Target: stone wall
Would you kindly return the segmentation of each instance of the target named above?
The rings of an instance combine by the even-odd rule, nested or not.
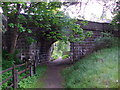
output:
[[[40,62],[39,55],[39,48],[40,44],[41,43],[37,42],[30,44],[28,44],[27,41],[26,37],[30,36],[27,34],[22,34],[19,38],[17,42],[16,49],[17,50],[21,53],[17,54],[17,57],[22,60],[25,58],[28,58],[26,59],[31,58],[35,60],[37,61],[35,62]],[[9,49],[10,39],[10,34],[8,31],[2,34],[2,48],[3,50],[7,50],[7,46]]]
[[[35,42],[31,44],[28,44],[26,40],[26,37],[30,36],[26,34],[23,34],[25,35],[21,35],[23,36],[19,38],[17,44],[16,49],[20,50],[20,54],[18,56],[22,61],[24,57],[25,58],[32,58],[32,59],[37,61],[35,62],[40,62],[39,56],[39,52],[40,48],[39,49],[40,45],[40,42]]]
[[[80,24],[81,26],[84,30],[84,32],[88,31],[92,31],[93,33],[92,37],[87,38],[83,41],[80,42],[82,43],[71,43],[70,47],[71,45],[71,55],[73,55],[71,59],[74,60],[78,58],[84,57],[85,56],[91,53],[94,49],[95,45],[94,46],[95,39],[101,36],[101,32],[109,31],[107,32],[111,31],[112,28],[110,24],[108,23],[104,23],[90,22],[89,20],[88,25],[84,26],[82,25],[78,22],[76,23]],[[77,34],[76,37],[78,37]]]

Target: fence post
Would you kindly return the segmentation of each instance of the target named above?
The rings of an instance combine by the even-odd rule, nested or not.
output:
[[[36,74],[36,63],[34,59],[33,64],[33,73]]]
[[[26,71],[28,67],[28,64],[26,60],[25,63],[25,65]],[[27,71],[25,72],[27,75]]]
[[[30,62],[30,76],[33,76],[33,71],[32,62]]]
[[[18,70],[15,70],[15,65],[13,65],[13,69],[12,73],[13,77],[13,88],[18,88]]]

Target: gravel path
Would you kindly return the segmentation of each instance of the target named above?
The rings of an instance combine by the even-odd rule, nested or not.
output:
[[[64,80],[61,74],[62,69],[64,69],[66,67],[70,66],[70,60],[68,59],[64,60],[60,59],[58,59],[54,61],[50,61],[46,63],[46,64],[48,68],[45,74],[44,78],[42,78],[42,80],[45,84],[45,87],[43,88],[64,88],[63,83],[64,85]]]

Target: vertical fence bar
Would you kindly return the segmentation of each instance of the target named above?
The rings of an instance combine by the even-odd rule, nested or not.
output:
[[[13,76],[12,81],[13,79],[13,88],[15,88],[15,65],[13,65],[12,76]]]
[[[36,63],[34,59],[33,64],[33,74],[36,74]]]
[[[25,65],[26,71],[28,67],[27,65],[27,61],[25,61]],[[25,72],[27,75],[27,71]]]
[[[30,62],[30,76],[33,76],[33,71],[32,62]]]
[[[16,87],[14,88],[18,88],[18,70],[15,70],[15,73],[16,77],[15,75],[16,79],[16,86],[15,84]]]
[[[15,70],[15,65],[13,65],[12,76],[13,74],[13,88],[18,88],[18,70]]]

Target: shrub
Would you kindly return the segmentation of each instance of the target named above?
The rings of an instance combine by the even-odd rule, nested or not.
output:
[[[30,76],[22,80],[18,83],[18,87],[21,88],[41,88],[43,86],[42,82],[39,81],[38,85],[37,83],[38,77],[40,79],[44,74],[44,73],[46,70],[46,66],[38,66],[36,69],[36,74],[34,74],[31,78]],[[4,72],[6,73],[2,74],[2,80],[4,80],[8,78],[8,77],[12,75],[12,72],[10,71],[8,72]],[[7,88],[8,86],[12,84],[12,79],[10,79],[10,80],[3,84],[1,87],[3,90]],[[18,76],[19,79],[25,76],[26,74],[27,73],[23,73],[19,75]],[[20,67],[18,71],[21,70],[19,71],[23,70],[23,66],[21,69]]]
[[[116,38],[115,39],[111,33],[105,33],[103,32],[101,37],[97,38],[95,41],[95,50],[98,50],[104,48],[109,48],[113,46]]]
[[[8,77],[12,75],[12,73],[13,72],[9,71],[2,74],[2,80],[4,80],[8,78]],[[3,84],[2,84],[1,88],[4,89],[9,86],[12,82],[12,79],[10,79],[10,80]]]
[[[69,55],[63,55],[62,58],[63,59],[69,58]]]
[[[45,85],[40,81],[38,80],[41,78],[42,78],[45,72],[47,67],[45,66],[38,66],[36,69],[36,74],[31,77],[30,76],[20,81],[18,85],[19,85],[19,88],[41,88]],[[38,84],[38,82],[39,82],[39,83]]]
[[[8,69],[9,68],[13,66],[13,64],[19,64],[23,62],[19,59],[18,59],[16,55],[20,52],[17,50],[12,54],[8,53],[7,51],[3,50],[2,53],[2,70]],[[8,78],[8,77],[12,75],[12,70],[9,71],[2,74],[2,80],[4,80]],[[1,88],[2,86],[2,89],[8,88],[6,87],[12,84],[12,77],[11,79],[6,82],[7,83],[2,84]],[[23,67],[19,68],[17,69],[19,70],[23,70]]]
[[[56,60],[58,57],[58,55],[52,55],[52,59],[50,60]]]
[[[20,52],[17,50],[12,54],[8,53],[7,51],[3,50],[2,53],[2,68],[3,70],[8,68],[12,66],[14,64],[19,64],[23,62],[19,59],[18,59],[16,55]]]

